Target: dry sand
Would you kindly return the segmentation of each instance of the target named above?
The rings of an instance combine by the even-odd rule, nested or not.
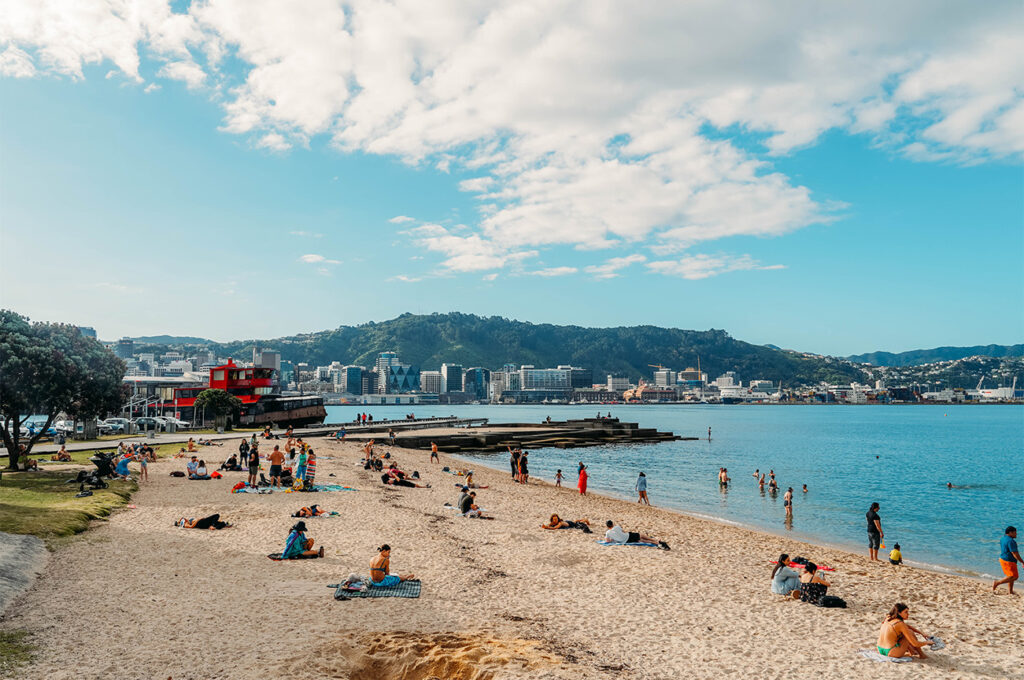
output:
[[[406,471],[417,469],[433,489],[384,488],[377,477],[357,466],[358,445],[318,440],[318,482],[354,485],[358,492],[256,495],[228,493],[244,472],[202,483],[167,476],[185,461],[167,460],[150,465],[150,479],[132,501],[139,507],[121,511],[57,552],[34,587],[14,601],[1,626],[30,630],[39,648],[38,658],[22,675],[28,678],[352,678],[356,679],[641,678],[844,678],[1024,678],[1024,596],[993,595],[985,583],[954,576],[870,563],[862,556],[696,519],[667,511],[543,484],[514,485],[505,472],[477,468],[478,500],[498,518],[494,521],[462,519],[442,505],[456,500],[455,478],[428,462],[428,453],[398,450],[396,457]],[[909,604],[915,625],[944,638],[949,646],[922,663],[876,664],[857,656],[856,649],[872,647],[883,613],[898,599]],[[837,567],[830,592],[846,599],[849,609],[822,609],[769,594],[770,563],[782,550]],[[353,572],[366,573],[377,544],[391,543],[393,572],[413,571],[424,581],[421,599],[360,599],[338,603],[326,587]],[[672,551],[633,547],[601,547],[580,531],[543,531],[538,527],[553,511],[568,519],[589,518],[598,526],[606,517],[669,541]],[[327,559],[278,563],[265,556],[282,548],[296,509],[314,502],[343,516],[307,520],[310,536],[327,547]],[[237,525],[225,531],[180,530],[171,525],[180,515],[201,516],[216,512]],[[230,448],[211,448],[208,459],[223,460]],[[462,465],[442,455],[443,464]]]

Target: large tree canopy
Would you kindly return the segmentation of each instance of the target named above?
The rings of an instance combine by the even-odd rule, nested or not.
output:
[[[25,444],[27,454],[61,411],[76,418],[92,418],[120,409],[124,402],[125,394],[122,383],[126,364],[95,339],[83,336],[77,327],[67,324],[43,323],[30,324],[27,318],[8,310],[0,310],[0,435],[8,452],[10,468],[16,467],[20,453],[20,445]],[[23,443],[20,433],[21,426],[33,415],[46,415],[46,424],[31,438]]]
[[[196,398],[194,404],[196,409],[208,409],[214,413],[217,427],[227,427],[227,416],[240,410],[244,403],[238,398],[221,389],[204,389]]]

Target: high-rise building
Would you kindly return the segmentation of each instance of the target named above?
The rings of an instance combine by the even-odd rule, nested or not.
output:
[[[461,365],[455,364],[450,364],[444,363],[441,368],[442,382],[442,393],[462,391],[462,379],[463,369]]]
[[[130,338],[125,337],[118,341],[114,348],[115,355],[123,359],[133,358],[134,350],[134,341]]]
[[[575,367],[568,365],[559,365],[558,370],[565,370],[569,372],[569,386],[574,389],[581,388],[588,388],[592,386],[593,376],[593,370],[589,368]]]
[[[433,394],[439,394],[442,390],[442,375],[440,371],[420,371],[420,391],[424,393]]]
[[[420,388],[419,371],[416,366],[401,364],[395,365],[388,365],[385,373],[379,374],[378,380],[384,382],[384,386],[378,385],[378,394],[402,394],[416,391]]]
[[[742,384],[738,381],[736,372],[728,371],[717,378],[714,382],[715,385],[720,388],[727,387],[738,387]]]
[[[378,374],[376,370],[368,370],[362,372],[362,385],[361,394],[373,394],[377,393],[378,383]]]
[[[352,365],[342,367],[337,385],[339,391],[356,395],[362,394],[364,370],[362,366]]]
[[[396,352],[380,352],[375,365],[376,373],[378,374],[377,393],[383,394],[387,392],[389,383],[388,379],[390,366],[400,366],[400,361]]]
[[[654,372],[654,385],[660,387],[675,387],[677,378],[677,373],[669,369],[660,369]]]
[[[520,369],[521,390],[559,390],[570,389],[570,371],[564,368],[546,369],[538,369],[531,365],[524,365]]]
[[[488,398],[489,388],[491,377],[491,370],[484,368],[474,367],[468,369],[464,372],[462,390],[471,395],[476,399],[480,400]]]
[[[610,391],[622,392],[630,387],[629,379],[625,377],[621,377],[609,375],[607,377],[607,389]]]
[[[79,327],[79,330],[82,336],[97,339],[97,334],[96,330],[92,327]]]

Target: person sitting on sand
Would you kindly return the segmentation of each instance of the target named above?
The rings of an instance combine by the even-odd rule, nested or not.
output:
[[[637,532],[625,532],[620,526],[615,524],[612,520],[607,520],[606,524],[607,530],[605,536],[605,540],[612,543],[624,544],[641,543],[657,544],[661,549],[666,550],[670,549],[667,543],[650,536]]]
[[[467,493],[464,486],[463,494],[460,496],[458,508],[460,512],[463,516],[484,519],[495,519],[492,517],[484,516],[481,509],[476,504],[476,493],[471,491]]]
[[[771,581],[771,592],[775,594],[792,597],[794,599],[799,599],[801,595],[801,590],[800,575],[788,566],[789,562],[789,555],[784,553],[780,555],[778,560],[772,572]]]
[[[67,452],[65,445],[61,445],[61,447],[59,451],[51,457],[52,461],[66,462],[70,462],[72,459],[70,453]]]
[[[579,529],[586,533],[592,533],[590,526],[590,521],[587,519],[580,519],[573,521],[563,520],[556,514],[552,514],[550,518],[549,524],[542,524],[540,528],[549,530],[570,529]]]
[[[189,474],[189,479],[196,480],[207,480],[211,479],[206,467],[205,461],[200,460],[197,465],[193,474]]]
[[[195,474],[195,472],[198,466],[198,460],[197,456],[192,455],[188,463],[186,465],[186,474],[190,477]]]
[[[324,548],[322,545],[317,552],[313,550],[314,540],[305,536],[306,526],[303,521],[299,521],[292,527],[287,540],[285,548],[282,552],[281,559],[299,559],[322,558],[324,555]]]
[[[173,524],[177,527],[186,528],[217,530],[223,529],[232,526],[230,523],[219,520],[220,514],[214,514],[207,517],[199,519],[189,518],[182,517]]]
[[[196,452],[197,448],[196,444],[193,439],[193,438],[189,437],[187,444],[187,451],[191,453],[192,452]]]
[[[831,584],[821,576],[815,563],[811,562],[807,562],[804,566],[804,573],[799,577],[801,584],[801,593],[800,597],[801,601],[813,604],[817,604],[826,594],[828,588]]]
[[[415,574],[398,575],[390,573],[390,554],[391,548],[387,543],[378,548],[378,556],[372,560],[370,567],[370,585],[377,587],[392,587],[404,581],[415,579]]]
[[[219,470],[236,471],[241,471],[242,467],[239,465],[237,456],[232,453],[226,461],[220,466]]]
[[[889,560],[892,565],[902,565],[903,561],[902,559],[902,555],[899,543],[895,543],[892,550],[890,551]]]
[[[937,644],[937,639],[926,634],[908,624],[909,612],[908,606],[902,603],[896,603],[888,613],[881,627],[876,645],[878,652],[883,656],[895,658],[910,656],[921,658],[927,658],[923,651],[924,646]],[[926,639],[918,639],[917,634]]]

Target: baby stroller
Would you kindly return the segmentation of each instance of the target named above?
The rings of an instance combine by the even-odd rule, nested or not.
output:
[[[88,459],[95,465],[97,469],[95,473],[98,477],[105,477],[110,478],[114,477],[114,462],[115,454],[109,453],[98,452],[93,456]]]
[[[79,484],[80,491],[84,491],[87,484],[92,489],[102,489],[108,487],[108,483],[99,476],[98,471],[88,470],[80,470],[75,478],[66,480],[65,484]]]

